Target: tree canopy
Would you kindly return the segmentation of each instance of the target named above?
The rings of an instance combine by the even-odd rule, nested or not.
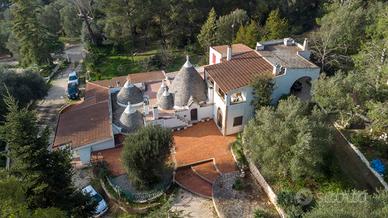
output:
[[[307,218],[324,217],[350,217],[359,218],[370,217],[375,218],[388,216],[388,191],[382,191],[372,195],[368,195],[366,192],[358,191],[351,191],[349,192],[328,193],[321,195],[317,203],[317,206],[313,208],[310,212],[306,213],[303,217]]]
[[[253,99],[251,103],[254,107],[257,111],[258,110],[262,107],[266,106],[270,106],[272,102],[272,95],[275,83],[274,82],[272,73],[268,72],[270,73],[263,74],[259,76],[255,79],[251,85],[253,89]]]
[[[312,110],[304,103],[291,95],[288,99],[280,101],[277,108],[267,107],[263,107],[256,112],[255,119],[250,121],[248,125],[244,128],[243,137],[243,146],[248,152],[250,157],[257,163],[262,173],[269,181],[286,179],[289,178],[293,181],[298,182],[306,182],[310,179],[318,179],[325,175],[323,169],[326,164],[325,159],[331,140],[331,129],[325,122],[325,115],[316,108]]]
[[[127,170],[130,180],[140,187],[146,188],[150,188],[162,180],[164,175],[167,171],[167,162],[170,155],[173,144],[173,137],[170,130],[157,126],[147,126],[130,135],[127,136],[124,143],[124,148],[122,154],[123,165]]]
[[[72,183],[72,169],[70,153],[65,150],[48,151],[48,133],[47,129],[41,133],[37,120],[36,113],[25,107],[19,107],[14,99],[9,95],[5,101],[8,107],[8,112],[5,123],[0,129],[0,139],[5,142],[8,148],[8,156],[11,160],[10,169],[9,173],[16,176],[23,181],[25,190],[24,194],[26,203],[28,207],[33,209],[54,207],[64,211],[67,213],[77,217],[89,217],[92,213],[96,205],[91,199],[75,189]]]
[[[255,48],[257,42],[259,42],[261,38],[262,31],[255,20],[251,20],[248,25],[241,25],[238,31],[235,40],[234,38],[234,43],[242,43],[252,48]]]

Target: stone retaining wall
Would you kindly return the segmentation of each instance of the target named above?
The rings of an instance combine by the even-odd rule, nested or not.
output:
[[[383,189],[388,190],[388,185],[382,176],[378,174],[375,170],[372,169],[369,162],[362,152],[354,145],[349,141],[341,131],[336,123],[334,123],[334,125],[336,129],[345,142],[343,146],[347,146],[347,148],[343,148],[344,152],[349,156],[354,157],[351,159],[360,163],[354,163],[353,167],[357,167],[359,168],[359,172],[358,176],[361,176],[361,178],[353,178],[356,180],[363,183],[366,183],[365,186],[368,186],[376,191]],[[336,150],[340,149],[337,146]],[[369,188],[367,187],[362,187],[365,188]],[[353,177],[357,177],[355,176],[353,175]]]

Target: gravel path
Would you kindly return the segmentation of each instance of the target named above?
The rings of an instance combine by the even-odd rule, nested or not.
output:
[[[214,210],[213,204],[212,201],[195,195],[185,190],[181,189],[179,189],[178,193],[173,203],[172,210],[181,211],[183,216],[183,217],[204,218],[217,218],[217,216]]]
[[[249,174],[244,177],[246,178],[240,178],[238,173],[228,173],[220,176],[216,181],[213,186],[213,197],[217,210],[219,214],[220,218],[232,218],[236,217],[247,218],[253,218],[255,210],[260,208],[271,213],[275,217],[277,217],[276,213],[273,206],[269,201],[265,193],[262,189],[252,178]],[[233,186],[236,180],[241,180],[241,190],[235,190]]]

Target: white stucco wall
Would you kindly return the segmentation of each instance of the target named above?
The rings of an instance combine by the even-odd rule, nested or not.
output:
[[[115,147],[114,138],[112,137],[113,138],[109,139],[98,142],[88,145],[87,145],[75,150],[75,152],[73,152],[73,157],[79,157],[82,163],[84,164],[88,164],[90,163],[91,155],[92,152],[104,150]]]
[[[216,90],[218,89],[217,84],[214,84],[214,100],[213,115],[213,119],[216,124],[217,122],[217,111],[219,107],[220,109],[222,114],[223,122],[222,121],[223,127],[225,126],[226,112],[226,100],[228,96],[226,94],[225,97],[225,101],[219,96]]]
[[[91,155],[91,147],[84,147],[84,148],[77,150],[78,156],[79,156],[82,163],[83,164],[88,164],[90,163]]]
[[[91,148],[92,152],[97,151],[105,150],[110,148],[114,148],[115,146],[114,140],[112,137],[111,139],[97,143],[92,145]]]
[[[222,58],[222,54],[218,52],[211,47],[209,49],[209,65],[216,64],[220,63]],[[216,57],[216,63],[212,63],[213,55],[213,53]]]
[[[245,97],[245,101],[241,103],[235,104],[229,104],[228,107],[227,112],[226,131],[226,135],[234,134],[242,131],[246,123],[252,118],[254,110],[252,105],[251,104],[252,99],[253,97],[253,93],[252,95],[253,90],[251,87],[247,86],[248,87],[244,87],[228,92],[228,96],[232,96],[235,93],[241,92],[244,97]],[[234,118],[242,115],[243,119],[242,125],[237,126],[233,127]]]
[[[290,93],[290,90],[295,81],[303,77],[309,77],[313,80],[318,79],[319,77],[320,69],[318,68],[287,68],[284,75],[277,76],[274,78],[275,82],[274,92],[272,94],[273,103],[277,102],[282,95],[286,95]]]
[[[213,118],[213,111],[214,106],[212,105],[208,105],[200,107],[198,109],[198,120],[202,120],[208,118]]]

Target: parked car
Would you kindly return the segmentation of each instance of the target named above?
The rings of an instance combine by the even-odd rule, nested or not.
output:
[[[108,209],[108,206],[106,202],[100,194],[96,192],[96,190],[90,185],[89,185],[82,189],[83,194],[88,195],[92,198],[92,200],[96,202],[97,204],[93,217],[99,217],[106,213]]]
[[[79,98],[79,91],[78,84],[74,83],[68,83],[67,90],[67,95],[69,99],[75,100]]]
[[[74,71],[70,73],[68,77],[68,84],[72,83],[76,83],[77,85],[79,84],[79,80],[76,72]]]

